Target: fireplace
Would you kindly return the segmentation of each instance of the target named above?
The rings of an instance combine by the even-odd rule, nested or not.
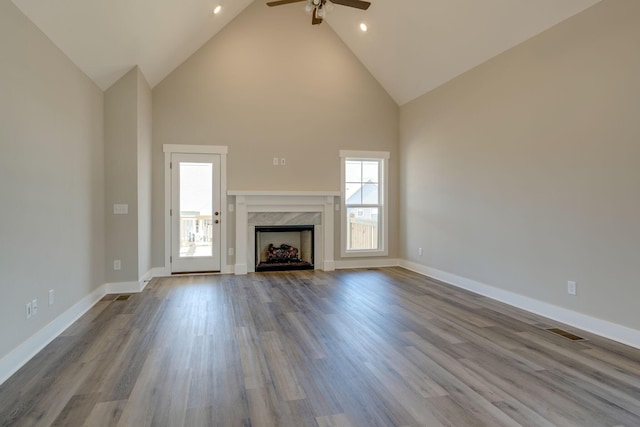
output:
[[[276,191],[230,190],[227,195],[235,197],[235,215],[236,219],[235,236],[235,258],[234,273],[240,275],[255,271],[257,255],[255,247],[255,227],[262,226],[268,227],[276,225],[281,226],[314,225],[313,262],[314,269],[330,271],[335,270],[334,251],[334,222],[335,198],[340,196],[340,192],[322,191]]]
[[[314,225],[280,225],[276,226],[255,226],[255,271],[277,271],[314,269]]]

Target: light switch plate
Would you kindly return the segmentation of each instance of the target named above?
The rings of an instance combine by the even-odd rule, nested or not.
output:
[[[113,207],[113,213],[116,214],[128,214],[128,204],[114,204]]]

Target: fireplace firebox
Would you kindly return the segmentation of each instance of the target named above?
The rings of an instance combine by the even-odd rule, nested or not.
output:
[[[255,226],[255,249],[256,259],[255,271],[277,271],[314,269],[314,225],[283,225],[279,226]]]

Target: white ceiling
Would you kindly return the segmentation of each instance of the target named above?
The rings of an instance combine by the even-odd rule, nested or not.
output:
[[[370,0],[372,4],[368,12],[337,5],[326,21],[394,99],[402,105],[481,63],[593,5],[601,0]],[[153,87],[158,83],[255,0],[59,0],[54,2],[37,0],[12,0],[80,69],[81,69],[104,90],[137,64]],[[310,19],[304,12],[304,2],[279,7],[300,8],[300,19]],[[224,11],[218,15],[211,14],[212,8],[221,1]],[[357,25],[364,21],[369,27],[368,33],[362,33]]]

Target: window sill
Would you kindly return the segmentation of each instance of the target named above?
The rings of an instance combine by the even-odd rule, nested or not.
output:
[[[377,257],[388,256],[388,252],[385,248],[385,250],[363,251],[341,251],[341,258],[351,258],[358,257],[362,258],[371,257]]]

